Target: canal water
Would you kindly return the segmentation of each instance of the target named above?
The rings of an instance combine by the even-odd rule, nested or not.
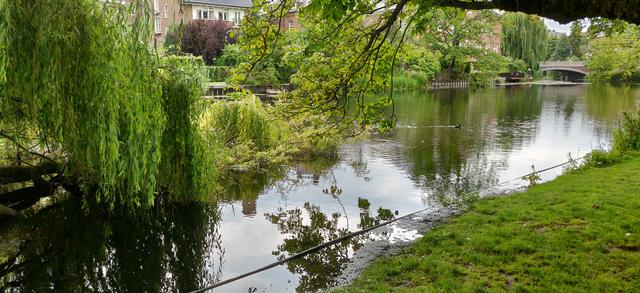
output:
[[[458,194],[493,187],[495,192],[524,186],[528,183],[518,179],[500,187],[495,184],[516,178],[535,169],[539,170],[583,155],[595,148],[606,148],[623,112],[640,111],[640,87],[583,85],[561,86],[528,85],[478,90],[448,90],[424,92],[396,93],[395,98],[398,128],[385,133],[376,133],[359,142],[342,146],[338,159],[327,159],[277,168],[262,174],[233,174],[229,176],[224,198],[215,203],[161,204],[152,212],[133,215],[84,215],[77,201],[66,201],[57,208],[39,213],[17,227],[21,231],[28,231],[30,240],[24,243],[25,248],[12,267],[0,268],[0,285],[9,292],[49,291],[184,292],[206,286],[251,270],[365,227],[439,203]],[[366,242],[375,237],[418,238],[418,234],[406,231],[398,235],[365,235],[220,288],[214,292],[313,292],[333,286],[343,267]],[[542,174],[543,180],[550,180],[562,173],[560,168]]]

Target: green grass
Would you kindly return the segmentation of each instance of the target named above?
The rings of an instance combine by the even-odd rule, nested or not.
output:
[[[536,186],[525,192],[509,196],[486,199],[475,204],[466,212],[431,231],[400,255],[381,259],[370,266],[350,287],[338,290],[342,292],[486,292],[640,292],[640,156],[606,168],[592,168],[567,174],[549,183]]]

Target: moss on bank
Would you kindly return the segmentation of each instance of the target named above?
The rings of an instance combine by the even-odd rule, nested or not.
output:
[[[381,259],[373,264],[349,287],[337,291],[352,292],[489,292],[504,291],[527,292],[632,292],[640,289],[640,175],[640,156],[606,168],[594,168],[572,172],[552,182],[536,186],[525,192],[481,201],[470,207],[468,211],[431,231],[400,255]]]

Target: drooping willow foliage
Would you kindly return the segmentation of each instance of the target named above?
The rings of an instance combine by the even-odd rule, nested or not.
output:
[[[537,69],[540,62],[545,60],[547,47],[547,31],[542,20],[536,16],[527,15],[523,13],[510,13],[503,16],[502,28],[503,38],[501,47],[503,55],[509,56],[515,59],[522,59],[533,69]]]
[[[159,70],[162,83],[162,105],[167,119],[162,138],[162,156],[160,172],[162,185],[166,187],[169,194],[172,198],[182,200],[189,200],[209,193],[212,189],[216,174],[215,163],[213,159],[217,148],[209,144],[200,123],[204,114],[205,106],[202,95],[201,79],[204,75],[204,67],[200,58],[180,57],[166,57]]]
[[[148,48],[151,31],[148,1],[44,0],[39,1],[19,0],[0,0],[0,59],[4,84],[1,88],[0,111],[0,126],[13,129],[2,129],[18,140],[35,140],[20,134],[32,133],[40,144],[39,149],[64,156],[59,163],[63,166],[65,176],[76,178],[87,195],[95,191],[98,201],[132,207],[152,205],[160,183],[159,175],[166,179],[172,192],[182,188],[189,193],[201,191],[201,185],[185,188],[192,179],[202,177],[193,162],[202,147],[192,136],[196,136],[193,107],[195,83],[170,66],[164,71],[158,69],[158,59]],[[169,180],[168,172],[175,172],[173,180]],[[183,156],[169,163],[171,156]],[[163,173],[159,171],[163,153]],[[174,143],[168,147],[164,143]]]

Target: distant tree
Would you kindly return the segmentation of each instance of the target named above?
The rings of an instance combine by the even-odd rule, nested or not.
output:
[[[569,39],[571,50],[572,55],[576,57],[581,60],[584,58],[584,51],[582,47],[586,42],[586,40],[582,33],[583,26],[580,20],[572,22],[570,36],[569,34]]]
[[[566,35],[561,35],[558,39],[555,47],[549,59],[549,60],[556,61],[564,61],[568,60],[571,56],[571,43],[569,39]]]
[[[634,25],[627,25],[626,29],[621,33],[614,33],[610,36],[603,36],[592,41],[592,55],[587,62],[587,66],[590,70],[590,78],[593,80],[602,80],[606,81],[610,80],[627,82],[640,80],[640,29]]]
[[[460,72],[453,72],[458,64],[462,64],[466,59],[475,58],[484,53],[485,41],[483,37],[492,33],[493,26],[497,21],[497,16],[492,10],[481,11],[475,14],[469,14],[464,10],[453,8],[435,8],[428,11],[424,19],[416,23],[416,32],[420,34],[422,44],[434,52],[438,52],[442,55],[441,64],[443,69],[446,69],[446,73],[448,79],[455,79]]]
[[[216,61],[216,64],[220,66],[235,66],[241,63],[243,55],[243,52],[238,44],[231,44],[226,46],[221,54]]]
[[[528,15],[521,13],[508,13],[503,17],[502,26],[503,37],[502,50],[503,55],[511,57],[515,59],[523,59],[530,67],[535,69],[539,66],[539,62],[544,60],[546,56],[547,44],[547,31],[540,17]]]
[[[169,28],[165,38],[163,46],[166,52],[171,54],[175,54],[181,51],[181,39],[183,31],[183,26],[176,24],[172,24]]]
[[[229,33],[232,27],[229,22],[221,20],[205,20],[198,19],[189,22],[184,28],[182,40],[182,51],[186,53],[190,53],[196,56],[201,56],[207,65],[213,65],[216,58],[221,55],[225,46],[229,43],[233,41],[229,35]]]
[[[552,60],[552,56],[554,53],[557,47],[559,41],[559,37],[556,35],[550,35],[547,40],[547,49],[546,60]]]
[[[590,24],[588,30],[589,38],[593,39],[599,36],[611,36],[617,33],[622,33],[627,29],[628,23],[623,20],[617,19],[609,19],[601,17],[597,17],[593,18],[590,18]]]

